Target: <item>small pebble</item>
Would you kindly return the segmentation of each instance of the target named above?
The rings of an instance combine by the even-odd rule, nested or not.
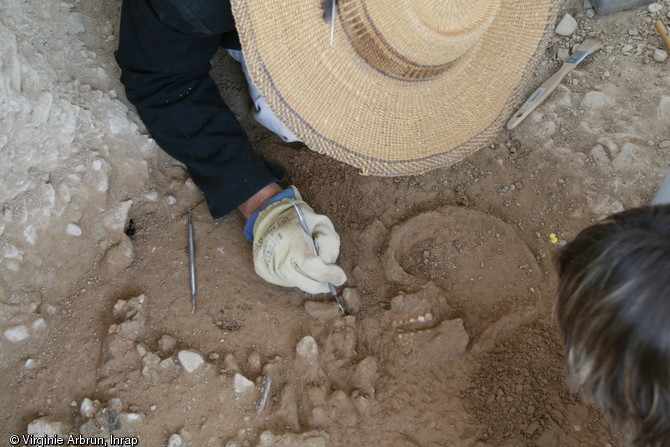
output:
[[[111,400],[110,398],[108,405],[108,409],[110,409],[118,412],[122,410],[123,405],[122,400],[119,398],[112,398]]]
[[[153,191],[145,194],[144,193],[144,197],[148,200],[153,202],[157,200],[158,196],[158,193],[154,191]]]
[[[667,60],[668,56],[668,52],[664,50],[660,49],[655,49],[653,55],[653,59],[657,62],[663,62]]]
[[[160,365],[161,359],[157,354],[151,352],[147,352],[143,358],[143,361],[145,365],[154,366]]]
[[[165,359],[160,362],[159,366],[164,369],[169,369],[175,366],[175,364],[174,360],[170,357]]]
[[[24,340],[29,337],[29,332],[27,327],[23,325],[19,325],[21,326],[16,326],[8,329],[4,331],[4,334],[7,339],[12,342],[19,342]]]
[[[316,342],[312,336],[306,336],[296,345],[296,354],[300,357],[311,359],[318,359],[318,346]]]
[[[234,377],[234,387],[235,393],[238,399],[241,398],[251,392],[255,389],[255,383],[238,373],[236,373]]]
[[[73,236],[78,237],[82,235],[82,229],[77,225],[73,223],[71,223],[67,225],[66,229],[66,233]]]
[[[204,360],[200,354],[193,351],[183,350],[178,352],[178,357],[179,361],[187,372],[191,373],[193,372],[204,363]]]
[[[50,420],[45,417],[38,419],[31,422],[28,426],[26,431],[28,435],[32,435],[38,437],[46,437],[44,436],[53,437],[56,435],[63,436],[64,434],[63,425],[62,423]]]
[[[653,14],[654,14],[662,10],[663,8],[663,6],[661,4],[657,3],[653,3],[649,5],[648,6],[648,11]]]
[[[96,411],[96,407],[92,401],[88,398],[84,398],[80,406],[80,413],[83,418],[88,419],[92,418],[95,415]]]
[[[177,341],[175,338],[168,335],[163,335],[158,342],[158,348],[161,352],[168,353],[172,352],[177,345]]]
[[[360,297],[356,289],[350,288],[345,288],[343,291],[342,296],[344,303],[347,312],[353,314],[357,313],[360,309]]]
[[[183,441],[181,436],[177,434],[172,434],[174,435],[171,435],[168,441],[167,447],[182,447],[183,445]]]
[[[573,34],[577,28],[578,24],[574,17],[569,14],[566,14],[559,23],[555,29],[554,32],[559,35],[564,36],[569,36]]]
[[[237,361],[233,355],[229,353],[224,358],[224,368],[226,371],[233,372],[239,372],[240,370],[239,365]]]
[[[158,340],[158,345],[161,352],[165,353],[169,353],[173,351],[177,343],[177,341],[175,338],[168,335],[163,335],[159,341]]]
[[[254,351],[249,355],[247,363],[250,369],[253,373],[257,373],[261,370],[262,364],[262,359],[260,354],[256,351]]]
[[[42,318],[38,318],[32,323],[31,327],[33,331],[39,331],[46,328],[46,323],[44,319]]]

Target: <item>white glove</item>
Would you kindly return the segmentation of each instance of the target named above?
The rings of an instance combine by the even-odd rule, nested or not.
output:
[[[340,239],[328,217],[317,214],[303,201],[296,187],[292,187],[295,195],[295,199],[285,198],[269,205],[259,213],[253,228],[253,260],[256,273],[270,283],[290,287],[297,287],[309,294],[329,293],[328,283],[338,286],[344,284],[347,278],[343,270],[334,264],[339,254]],[[296,210],[293,205],[294,201],[299,206],[314,237],[314,243],[302,227]],[[318,254],[314,250],[315,243]]]

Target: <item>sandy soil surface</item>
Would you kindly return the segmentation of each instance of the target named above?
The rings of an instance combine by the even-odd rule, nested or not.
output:
[[[571,37],[552,36],[527,94],[557,70],[570,50],[587,36],[600,37],[606,44],[569,75],[545,103],[514,131],[501,131],[495,141],[459,164],[415,177],[381,178],[360,176],[354,169],[317,154],[298,144],[285,144],[250,119],[246,85],[238,65],[223,52],[214,59],[214,76],[262,155],[289,168],[288,184],[294,184],[316,211],[330,216],[342,239],[340,263],[350,278],[341,293],[350,314],[342,319],[330,296],[315,296],[267,284],[253,273],[250,246],[242,235],[243,219],[237,212],[215,221],[182,166],[165,156],[148,137],[131,107],[126,108],[112,53],[116,43],[119,2],[89,2],[44,6],[39,3],[2,0],[4,92],[14,99],[6,102],[4,152],[20,155],[19,147],[52,145],[60,156],[35,168],[24,154],[2,173],[13,189],[3,197],[1,327],[0,354],[0,441],[4,446],[10,434],[35,433],[136,436],[144,446],[613,446],[623,446],[623,435],[567,388],[560,336],[551,315],[556,282],[552,259],[557,249],[584,227],[610,213],[649,203],[670,166],[670,62],[653,59],[663,45],[651,23],[659,19],[669,23],[670,1],[604,17],[587,17],[581,0],[562,1],[558,18],[569,12],[580,24]],[[191,313],[186,222],[192,210],[196,238],[198,297],[196,313]],[[267,376],[272,377],[263,408],[257,408]],[[74,127],[61,120],[71,105]],[[50,86],[37,82],[51,69]],[[38,120],[43,104],[52,108]],[[51,206],[43,204],[53,188]]]

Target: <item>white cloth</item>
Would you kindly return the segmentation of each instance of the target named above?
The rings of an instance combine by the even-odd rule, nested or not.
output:
[[[228,54],[241,64],[244,73],[249,87],[249,93],[254,104],[252,111],[252,115],[258,123],[262,125],[280,137],[286,142],[295,142],[299,140],[274,114],[267,105],[264,99],[260,94],[254,85],[249,75],[245,61],[242,52],[238,50],[227,49]]]

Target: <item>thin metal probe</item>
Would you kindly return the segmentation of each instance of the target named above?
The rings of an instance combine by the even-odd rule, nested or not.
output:
[[[271,386],[272,380],[272,375],[269,374],[264,377],[264,383],[261,392],[260,398],[255,409],[257,412],[261,411],[264,407],[268,398]]]
[[[331,8],[332,8],[331,12],[330,37],[330,44],[331,48],[333,46],[334,38],[334,24],[336,12],[336,5],[337,1],[333,0]]]
[[[190,288],[192,308],[192,313],[194,313],[196,308],[196,291],[197,293],[196,285],[195,262],[194,232],[191,212],[189,210],[188,217],[188,245],[189,255],[190,277]]]
[[[292,203],[296,211],[301,225],[306,234],[311,238],[313,246],[314,251],[318,256],[318,249],[317,249],[313,234],[309,228],[302,212],[294,199]],[[340,300],[335,287],[332,283],[328,283],[329,290],[334,297],[342,315],[346,315],[346,312]]]

